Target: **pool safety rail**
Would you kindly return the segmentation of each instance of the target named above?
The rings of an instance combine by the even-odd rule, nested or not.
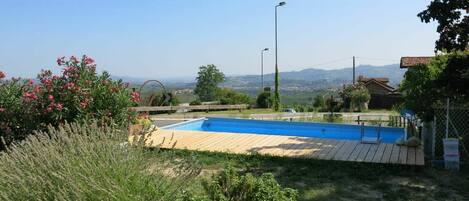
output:
[[[381,124],[378,125],[377,131],[377,135],[375,136],[366,136],[365,131],[365,126],[363,122],[361,125],[361,143],[370,144],[379,144],[381,139]]]

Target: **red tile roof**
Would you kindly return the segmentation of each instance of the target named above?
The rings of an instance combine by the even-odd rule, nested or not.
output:
[[[379,81],[377,82],[387,83],[389,82],[389,78],[383,77],[372,77],[374,78],[365,77],[361,75],[360,75],[358,79],[359,83],[360,81],[363,82],[367,82],[373,79],[374,80]]]
[[[413,67],[421,65],[428,65],[433,57],[429,56],[423,56],[419,57],[401,57],[400,66],[400,68],[406,68]]]

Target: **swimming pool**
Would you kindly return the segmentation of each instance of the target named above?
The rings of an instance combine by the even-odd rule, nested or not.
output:
[[[204,118],[162,127],[163,129],[210,132],[220,132],[254,134],[280,135],[289,136],[310,137],[334,139],[357,140],[361,140],[361,125],[334,124],[330,123],[316,123],[294,122],[276,121],[254,120],[223,118]],[[371,126],[364,126],[364,132],[365,136],[376,137],[379,129],[381,142],[389,143],[393,143],[398,139],[404,136],[404,129],[400,128],[396,128]]]

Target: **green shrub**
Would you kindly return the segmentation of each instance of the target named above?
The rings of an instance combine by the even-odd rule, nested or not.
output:
[[[326,107],[326,102],[323,96],[321,95],[317,95],[314,99],[313,106],[314,108],[318,109],[318,110]]]
[[[164,94],[160,92],[161,93],[156,93],[152,94],[149,98],[149,101],[151,98],[151,102],[150,105],[153,106],[168,106],[173,105],[171,106],[176,106],[180,104],[180,102],[176,95],[172,93],[168,93]]]
[[[342,114],[323,114],[323,121],[333,123],[339,123],[344,121],[343,118]]]
[[[245,104],[250,104],[251,102],[251,98],[246,94],[238,92],[228,88],[223,88],[218,90],[217,96],[221,105],[226,105]]]
[[[275,179],[272,174],[264,174],[260,177],[255,177],[249,173],[241,177],[233,168],[229,167],[219,174],[213,177],[211,181],[204,181],[204,188],[211,200],[216,201],[234,200],[239,201],[293,201],[297,199],[298,194],[296,190],[288,188],[282,188]]]
[[[76,124],[66,124],[62,127],[51,128],[46,132],[42,132],[30,136],[20,143],[13,143],[6,152],[0,153],[0,200],[142,200],[173,200],[180,195],[183,188],[200,170],[194,163],[187,159],[179,157],[175,159],[170,152],[151,153],[154,157],[150,160],[148,151],[137,143],[133,146],[124,143],[127,139],[127,133],[111,127],[100,127],[95,124],[84,126]]]
[[[189,103],[189,105],[200,105],[203,103],[199,100],[201,99],[197,99]]]
[[[371,97],[367,89],[364,85],[364,84],[359,82],[353,85],[349,85],[343,89],[340,93],[341,96],[344,102],[344,109],[347,109],[351,111],[358,111],[360,112],[367,109],[367,103],[370,101]]]
[[[256,104],[258,108],[270,108],[272,105],[272,100],[273,102],[272,96],[270,91],[265,91],[261,93],[260,93],[257,98],[256,100]]]

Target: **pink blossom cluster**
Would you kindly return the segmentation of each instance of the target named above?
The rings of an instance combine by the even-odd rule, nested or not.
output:
[[[63,103],[50,103],[46,109],[44,110],[44,114],[50,113],[51,112],[55,109],[59,111],[61,111],[63,108]]]
[[[0,71],[0,79],[2,79],[6,77],[6,74],[4,72]]]
[[[23,98],[27,101],[37,100],[38,98],[36,94],[37,93],[31,92],[26,92],[23,94]]]
[[[131,95],[132,101],[136,103],[139,102],[140,102],[141,99],[140,94],[139,92],[132,92]]]

